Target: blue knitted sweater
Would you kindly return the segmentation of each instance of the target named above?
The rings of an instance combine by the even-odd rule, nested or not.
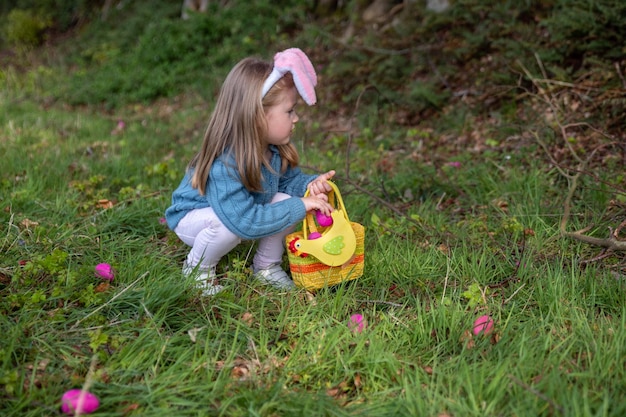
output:
[[[269,146],[272,153],[270,164],[273,172],[262,166],[263,192],[249,192],[242,183],[233,157],[225,154],[216,159],[211,167],[205,195],[200,195],[197,189],[191,187],[192,170],[188,170],[177,189],[173,192],[171,205],[165,212],[165,218],[170,229],[174,230],[182,218],[193,209],[212,207],[218,217],[229,230],[243,239],[253,240],[275,234],[304,219],[306,214],[305,207],[300,198],[304,195],[308,184],[315,179],[318,175],[306,175],[298,168],[288,168],[286,172],[280,174],[281,160],[277,147]],[[282,192],[294,197],[270,205],[270,203],[276,192]]]

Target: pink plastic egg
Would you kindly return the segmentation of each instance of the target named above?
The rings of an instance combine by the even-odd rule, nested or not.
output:
[[[484,315],[479,317],[474,321],[473,330],[474,335],[477,335],[481,333],[487,334],[491,333],[493,329],[494,323],[493,319],[489,315]]]
[[[308,239],[310,240],[314,240],[320,238],[322,235],[318,232],[312,232],[308,235]]]
[[[316,209],[315,216],[316,214],[316,219],[319,225],[323,227],[325,227],[329,226],[333,224],[333,220],[331,216],[324,215],[321,211],[317,210]]]
[[[96,276],[106,280],[112,281],[114,278],[114,271],[111,265],[107,263],[101,263],[95,266],[95,274]]]
[[[80,389],[71,389],[62,396],[61,403],[61,411],[67,415],[82,414],[89,414],[95,411],[99,406],[99,400],[95,395],[87,391],[84,392]]]
[[[353,314],[352,316],[351,314],[349,321],[348,326],[353,332],[358,333],[362,332],[363,331],[365,327],[365,323],[364,318],[361,314]]]

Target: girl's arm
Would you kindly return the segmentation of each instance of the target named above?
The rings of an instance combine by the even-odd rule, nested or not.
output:
[[[253,240],[272,235],[284,230],[294,224],[302,221],[306,214],[306,203],[300,198],[295,197],[271,204],[260,204],[255,201],[255,196],[244,187],[236,170],[228,167],[222,161],[216,160],[211,170],[207,187],[207,200],[223,224],[232,232],[243,239],[249,239]],[[319,206],[320,202],[308,202]]]
[[[302,197],[306,191],[309,183],[313,181],[317,178],[316,176],[303,173],[299,167],[294,168],[290,167],[280,175],[279,182],[278,191],[294,196]],[[273,167],[275,170],[280,169],[278,164],[278,167]]]

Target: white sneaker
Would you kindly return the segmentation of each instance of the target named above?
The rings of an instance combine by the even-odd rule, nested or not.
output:
[[[188,277],[192,276],[195,277],[197,286],[202,292],[203,296],[211,296],[216,294],[223,290],[224,286],[215,283],[217,280],[217,276],[215,267],[210,268],[208,271],[199,269],[198,266],[194,267],[189,266],[185,260],[183,265],[182,272],[184,276]]]
[[[293,281],[281,267],[280,265],[274,264],[267,268],[263,269],[258,269],[254,268],[254,277],[261,282],[265,284],[268,284],[278,289],[290,290],[296,287]]]

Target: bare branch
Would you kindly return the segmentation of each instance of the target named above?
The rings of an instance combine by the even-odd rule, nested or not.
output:
[[[607,238],[598,238],[586,235],[579,232],[562,232],[563,236],[575,239],[576,240],[593,245],[603,247],[613,251],[626,251],[626,241],[622,241],[618,240],[615,236],[611,236]]]
[[[542,99],[552,111],[562,139],[572,158],[578,162],[578,167],[573,169],[561,167],[550,152],[545,142],[540,138],[538,133],[533,132],[536,140],[560,174],[568,180],[568,191],[564,203],[563,215],[559,227],[561,235],[582,242],[604,248],[608,251],[626,251],[626,241],[619,239],[619,233],[626,224],[626,219],[613,231],[609,228],[609,238],[597,238],[586,234],[592,226],[573,232],[566,231],[570,216],[572,201],[577,188],[579,179],[583,173],[599,180],[596,176],[585,170],[598,151],[607,146],[615,144],[615,139],[609,135],[600,131],[587,123],[574,123],[564,124],[560,118],[560,109],[554,98],[550,93],[550,89],[543,86],[547,84],[549,86],[557,83],[548,80],[541,62],[537,56],[538,63],[543,75],[543,79],[537,79],[520,63],[523,71],[535,86]],[[569,140],[568,129],[576,127],[585,127],[612,140],[612,144],[602,144],[593,149],[584,159],[578,154]],[[560,87],[574,88],[566,83],[558,83]]]

